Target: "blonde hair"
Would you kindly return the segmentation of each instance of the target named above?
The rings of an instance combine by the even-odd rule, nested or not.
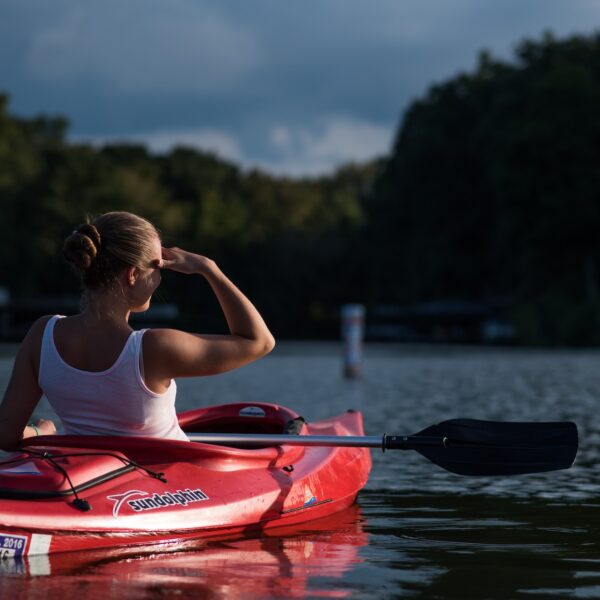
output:
[[[145,267],[153,258],[153,240],[160,237],[158,230],[150,221],[131,213],[116,211],[103,214],[77,226],[66,239],[63,246],[63,255],[79,274],[83,285],[87,289],[97,289],[107,287],[114,283],[122,269],[130,266]]]

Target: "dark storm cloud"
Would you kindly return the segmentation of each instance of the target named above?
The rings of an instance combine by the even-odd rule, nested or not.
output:
[[[168,0],[107,0],[100,2],[81,0],[0,0],[0,75],[3,88],[12,95],[12,109],[20,114],[57,113],[70,117],[72,135],[101,139],[136,137],[163,151],[176,141],[210,147],[245,164],[259,164],[275,170],[298,173],[323,171],[347,159],[361,159],[386,151],[404,107],[432,83],[473,67],[478,51],[485,48],[508,57],[515,42],[525,37],[538,37],[546,28],[561,34],[593,31],[600,15],[600,3],[589,0],[305,0],[298,2],[275,0]]]

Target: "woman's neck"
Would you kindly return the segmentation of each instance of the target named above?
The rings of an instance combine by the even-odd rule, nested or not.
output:
[[[80,314],[83,321],[90,323],[100,323],[114,325],[121,327],[129,327],[128,321],[131,313],[130,308],[122,295],[111,291],[102,292],[88,293],[84,308]]]

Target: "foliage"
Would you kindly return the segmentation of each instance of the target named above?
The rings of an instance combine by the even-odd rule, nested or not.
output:
[[[517,325],[522,342],[548,344],[596,344],[600,338],[597,278],[600,258],[597,234],[600,224],[600,112],[600,36],[576,37],[557,42],[549,33],[540,42],[526,41],[518,46],[514,64],[498,61],[483,53],[473,74],[463,74],[430,89],[426,97],[414,103],[407,113],[367,214],[372,234],[384,242],[373,250],[373,261],[379,265],[371,283],[379,300],[413,303],[436,298],[475,298],[493,306],[503,305]],[[393,282],[384,283],[383,273],[394,273]]]
[[[8,114],[6,97],[0,97],[0,199],[3,217],[0,221],[0,281],[15,299],[78,293],[75,281],[59,256],[62,241],[71,229],[87,217],[110,210],[129,210],[153,220],[161,230],[165,245],[176,245],[213,256],[259,305],[277,334],[300,336],[325,334],[335,326],[337,305],[351,286],[344,260],[352,236],[362,226],[365,194],[376,174],[372,164],[346,166],[332,176],[309,180],[278,179],[257,171],[243,173],[238,167],[207,153],[181,147],[164,156],[151,156],[142,145],[111,145],[101,148],[65,142],[66,122],[62,119],[22,119]],[[181,278],[166,273],[158,301],[176,302],[182,310],[186,327],[216,329],[223,326],[218,308],[200,281],[181,287]]]

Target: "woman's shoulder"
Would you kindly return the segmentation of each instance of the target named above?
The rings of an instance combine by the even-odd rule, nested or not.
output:
[[[144,348],[159,350],[163,349],[167,349],[178,342],[183,337],[193,335],[179,330],[167,328],[151,328],[143,331],[143,340]]]
[[[181,358],[197,350],[197,346],[204,343],[200,341],[201,336],[180,330],[167,328],[152,328],[144,331],[142,342],[144,356],[155,363],[157,367],[164,366],[168,364],[177,363]]]
[[[37,365],[39,361],[39,356],[42,340],[47,323],[52,319],[54,315],[46,315],[39,318],[32,324],[25,337],[21,345],[21,350],[29,355],[30,359]]]
[[[37,319],[31,326],[26,336],[24,341],[27,341],[29,339],[41,339],[47,324],[56,315],[46,315]]]

